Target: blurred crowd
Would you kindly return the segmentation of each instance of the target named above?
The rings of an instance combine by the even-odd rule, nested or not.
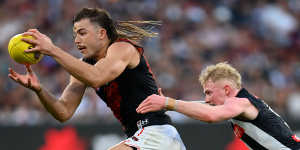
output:
[[[99,7],[108,10],[115,20],[161,20],[163,25],[153,29],[161,34],[158,38],[146,39],[140,43],[145,47],[145,54],[149,60],[159,85],[163,90],[164,94],[178,99],[193,100],[203,100],[202,88],[198,81],[198,77],[202,69],[207,65],[223,61],[227,61],[239,70],[242,75],[243,86],[264,100],[277,112],[283,116],[295,120],[300,120],[300,0],[253,0],[249,1],[235,0],[109,0],[0,0],[0,116],[0,125],[36,125],[48,123],[57,123],[45,110],[33,92],[15,83],[7,77],[9,66],[18,72],[25,73],[25,67],[11,60],[7,51],[7,43],[12,36],[25,31],[30,28],[36,28],[51,38],[54,43],[66,51],[79,58],[80,54],[74,44],[72,36],[72,19],[75,13],[83,7]],[[109,122],[115,120],[110,111],[92,89],[88,89],[78,110],[70,122],[78,123]],[[59,97],[69,81],[69,75],[51,57],[44,57],[40,63],[32,66],[44,86]],[[188,121],[179,117],[176,121],[183,122]]]

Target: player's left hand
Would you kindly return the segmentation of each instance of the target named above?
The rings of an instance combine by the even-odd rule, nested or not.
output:
[[[140,113],[145,114],[143,113],[158,111],[164,109],[165,105],[166,97],[157,95],[156,94],[152,94],[152,95],[147,97],[138,107],[136,110],[139,114]]]
[[[32,48],[24,51],[27,52],[39,52],[46,55],[52,56],[58,48],[59,47],[55,46],[50,38],[44,34],[40,33],[37,29],[29,29],[28,31],[23,33],[22,35],[26,36],[30,36],[34,37],[34,39],[24,38],[22,38],[22,40],[35,46]]]
[[[10,72],[8,75],[11,79],[27,88],[28,88],[36,92],[40,92],[41,91],[41,87],[40,82],[38,78],[32,70],[30,66],[31,65],[26,65],[26,67],[27,73],[23,75],[16,72],[11,68],[9,68],[9,72]]]

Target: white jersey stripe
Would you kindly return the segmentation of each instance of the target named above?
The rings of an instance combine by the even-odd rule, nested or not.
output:
[[[244,129],[245,133],[246,134],[253,139],[258,143],[264,147],[269,150],[291,150],[291,149],[287,147],[280,142],[276,139],[267,133],[262,130],[251,123],[240,121],[233,119],[231,119],[231,122],[234,124],[236,124]],[[248,144],[247,146],[249,147]]]

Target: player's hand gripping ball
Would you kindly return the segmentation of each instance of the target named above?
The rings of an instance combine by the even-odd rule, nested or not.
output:
[[[24,64],[35,64],[39,62],[43,57],[43,54],[42,54],[35,52],[30,52],[26,53],[25,50],[32,48],[33,48],[33,45],[25,42],[20,39],[25,38],[29,38],[33,39],[33,37],[31,36],[23,36],[22,34],[18,34],[16,35],[10,39],[8,46],[8,50],[10,57],[16,61],[17,63]]]

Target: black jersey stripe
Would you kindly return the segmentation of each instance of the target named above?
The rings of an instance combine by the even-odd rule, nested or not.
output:
[[[249,136],[246,134],[244,134],[241,139],[241,140],[245,142],[247,146],[254,150],[269,150],[267,149],[263,146],[257,142]]]

